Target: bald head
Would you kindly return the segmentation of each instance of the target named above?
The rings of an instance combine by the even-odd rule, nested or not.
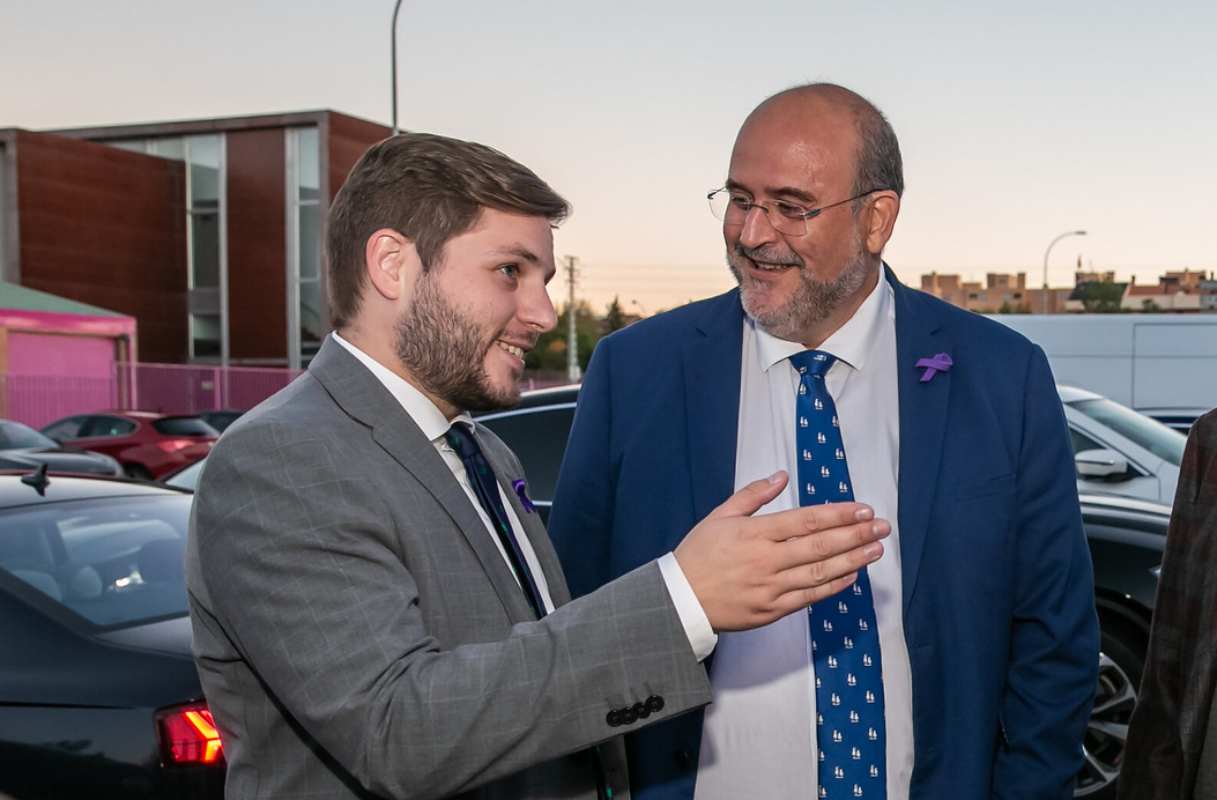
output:
[[[751,112],[740,131],[741,137],[749,127],[760,125],[795,129],[810,126],[826,126],[852,138],[853,163],[849,167],[853,172],[852,195],[879,189],[889,189],[901,197],[904,189],[902,162],[898,141],[890,124],[879,109],[864,97],[844,87],[829,83],[812,83],[786,89],[766,99]]]

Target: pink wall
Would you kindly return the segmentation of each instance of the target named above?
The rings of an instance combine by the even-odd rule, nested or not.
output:
[[[5,399],[3,415],[38,428],[63,416],[113,407],[116,403],[115,362],[115,341],[109,338],[11,331],[7,332],[7,372],[5,376]]]

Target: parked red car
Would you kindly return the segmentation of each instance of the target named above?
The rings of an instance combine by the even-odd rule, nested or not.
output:
[[[72,447],[104,453],[116,459],[128,476],[147,480],[156,479],[205,457],[219,436],[218,432],[196,415],[174,415],[141,411],[109,411],[64,418],[43,427],[41,433]]]

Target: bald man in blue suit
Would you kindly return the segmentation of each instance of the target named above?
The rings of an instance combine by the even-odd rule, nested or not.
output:
[[[885,552],[841,598],[866,606],[859,628],[877,627],[874,685],[855,701],[865,713],[878,696],[881,722],[835,767],[831,749],[859,720],[851,696],[821,687],[862,648],[846,635],[842,651],[825,659],[820,616],[834,611],[816,607],[756,632],[722,633],[706,664],[714,690],[713,705],[629,736],[631,783],[635,800],[712,800],[753,797],[1067,800],[1082,762],[1081,744],[1096,684],[1099,639],[1090,560],[1081,524],[1068,431],[1043,351],[1015,332],[901,285],[880,258],[898,215],[903,185],[900,151],[890,125],[870,102],[841,87],[818,83],[776,94],[751,113],[737,137],[726,185],[710,197],[721,220],[736,291],[645,320],[602,340],[587,371],[555,499],[550,529],[574,594],[585,593],[663,553],[737,486],[776,468],[791,473],[790,487],[767,510],[825,501],[836,486],[894,522]],[[831,411],[831,426],[819,431],[802,410],[810,400]],[[816,441],[837,455],[811,472]],[[830,365],[823,374],[807,374],[808,358]],[[850,759],[874,762],[852,778]],[[866,676],[849,666],[849,688]]]

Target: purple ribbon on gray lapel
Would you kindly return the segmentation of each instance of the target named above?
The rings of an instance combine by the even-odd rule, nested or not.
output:
[[[522,506],[527,513],[535,513],[535,507],[533,503],[526,493],[526,482],[522,479],[517,479],[512,482],[512,486],[520,501]]]
[[[929,358],[922,358],[916,362],[916,368],[925,368],[925,370],[919,382],[929,382],[937,373],[948,371],[953,365],[953,361],[948,353],[939,353]]]

